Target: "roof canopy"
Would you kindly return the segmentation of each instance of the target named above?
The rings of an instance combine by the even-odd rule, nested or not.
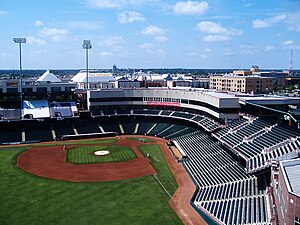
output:
[[[50,72],[50,70],[48,70],[36,81],[39,82],[45,82],[56,83],[60,83],[62,82],[57,76]]]

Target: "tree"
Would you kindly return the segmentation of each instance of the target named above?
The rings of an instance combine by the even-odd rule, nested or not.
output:
[[[288,90],[290,92],[294,89],[293,85],[289,85]]]
[[[278,92],[278,86],[274,86],[273,89],[274,92]]]

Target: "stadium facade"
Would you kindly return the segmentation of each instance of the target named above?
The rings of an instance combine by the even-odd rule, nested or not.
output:
[[[183,155],[182,163],[193,180],[197,188],[191,202],[194,207],[209,223],[222,224],[295,224],[299,221],[298,194],[293,192],[288,181],[292,180],[294,184],[298,184],[300,180],[299,176],[294,176],[293,171],[286,172],[294,162],[299,162],[300,136],[298,130],[289,126],[293,120],[296,128],[300,122],[290,113],[267,106],[268,96],[261,97],[255,101],[233,93],[222,93],[206,89],[186,87],[172,87],[166,78],[167,87],[121,88],[99,88],[85,90],[83,85],[73,93],[77,102],[71,101],[60,102],[56,101],[26,99],[22,101],[22,108],[0,108],[1,117],[0,142],[4,144],[10,144],[69,139],[96,137],[119,134],[138,134],[158,136],[168,140],[178,148]],[[279,97],[275,99],[278,105],[287,105],[298,108],[300,99]],[[272,169],[277,162],[279,166],[279,174]],[[77,109],[85,104],[85,110]],[[284,187],[279,191],[278,186]]]

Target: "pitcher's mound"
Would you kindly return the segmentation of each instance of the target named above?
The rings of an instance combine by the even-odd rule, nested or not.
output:
[[[104,156],[109,154],[109,151],[105,150],[100,150],[102,151],[96,151],[95,150],[94,155],[99,156]]]

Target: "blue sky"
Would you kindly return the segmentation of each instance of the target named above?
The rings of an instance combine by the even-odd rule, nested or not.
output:
[[[85,53],[82,47],[82,41],[89,38],[93,45],[90,51],[90,68],[111,68],[115,64],[120,68],[244,68],[248,68],[252,65],[257,65],[261,68],[280,68],[285,69],[289,67],[289,49],[293,49],[293,68],[300,68],[300,0],[222,0],[190,1],[135,0],[0,0],[0,69],[18,69],[18,45],[13,43],[13,37],[27,37],[27,43],[23,45],[23,69],[52,69],[85,68]]]

